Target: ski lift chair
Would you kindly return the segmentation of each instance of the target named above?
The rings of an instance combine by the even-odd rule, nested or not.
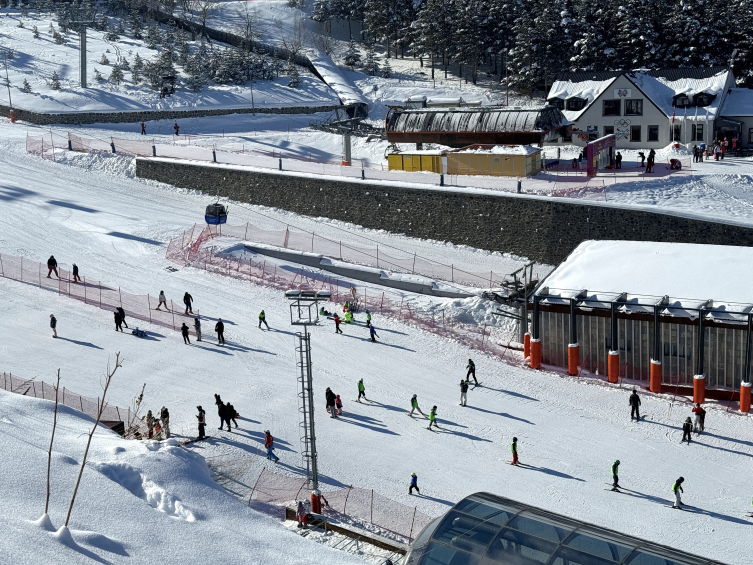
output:
[[[219,203],[214,203],[207,206],[205,214],[205,220],[208,225],[216,225],[225,224],[227,221],[227,208],[223,205]]]

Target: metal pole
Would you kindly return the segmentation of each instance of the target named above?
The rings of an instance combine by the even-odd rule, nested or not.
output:
[[[306,324],[304,327],[304,334],[307,345],[306,352],[306,360],[308,377],[309,415],[309,428],[311,451],[312,490],[318,490],[318,473],[317,456],[315,440],[314,413],[313,382],[310,343],[310,336],[308,333]]]
[[[705,308],[701,307],[699,310],[699,332],[698,343],[697,366],[696,375],[704,375],[704,363],[705,341],[705,323],[704,325]]]
[[[79,31],[80,39],[80,80],[81,88],[87,88],[87,79],[86,40],[86,26],[82,25]]]
[[[750,382],[750,372],[751,350],[751,335],[753,328],[753,311],[748,316],[748,323],[746,341],[746,350],[745,365],[743,369],[743,382]]]
[[[654,305],[654,361],[661,362],[662,358],[661,351],[661,331],[660,312],[661,304]]]
[[[611,351],[618,351],[618,329],[617,306],[617,302],[613,301],[611,304]]]
[[[577,336],[577,328],[576,319],[577,313],[576,308],[577,302],[577,298],[571,298],[570,303],[570,340],[569,344],[574,344],[578,343]]]

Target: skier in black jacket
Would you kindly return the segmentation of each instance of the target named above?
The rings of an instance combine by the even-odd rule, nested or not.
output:
[[[218,336],[218,344],[223,344],[225,343],[224,336],[224,324],[221,319],[218,319],[218,321],[215,326],[215,331],[217,332]]]
[[[224,422],[223,419],[223,413],[224,403],[223,403],[219,394],[214,394],[215,399],[215,403],[217,407],[218,411],[218,416],[220,417],[221,421],[221,425],[218,429],[223,430],[222,426]]]
[[[184,344],[190,344],[189,333],[189,329],[188,327],[184,322],[181,327],[181,332],[184,340]]]
[[[185,307],[185,312],[186,316],[189,312],[193,315],[192,306],[193,297],[187,292],[185,292],[183,299],[183,300]]]
[[[56,329],[57,320],[54,315],[55,314],[50,314],[50,327],[53,331],[53,336],[51,337],[58,338],[57,334]]]
[[[126,315],[123,308],[119,306],[119,307],[116,308],[116,310],[119,314],[121,319],[121,322],[126,326],[124,327],[128,328],[128,326],[126,322]]]
[[[640,420],[639,408],[641,404],[640,398],[635,389],[633,389],[631,394],[629,398],[629,404],[631,407],[631,420],[634,419]]]
[[[122,333],[123,332],[122,323],[123,321],[121,316],[117,308],[114,312],[115,331],[117,332],[119,329]]]
[[[474,379],[474,383],[478,386],[478,382],[476,378],[475,371],[475,364],[470,358],[468,361],[467,370],[466,381],[469,381],[469,377],[472,376]]]
[[[326,404],[330,412],[331,418],[336,418],[337,416],[336,400],[336,396],[334,392],[328,387],[327,388],[325,394],[326,400]]]
[[[228,402],[226,405],[227,417],[228,427],[230,427],[230,421],[232,421],[237,429],[238,425],[235,418],[236,418],[236,411],[233,405]]]
[[[691,434],[693,426],[692,425],[691,418],[687,417],[684,423],[682,428],[683,432],[683,437],[681,443],[685,441],[689,444],[691,441]]]

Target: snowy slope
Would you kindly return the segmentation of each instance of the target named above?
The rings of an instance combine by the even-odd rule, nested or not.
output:
[[[597,381],[562,378],[561,374],[526,370],[513,352],[502,362],[399,322],[374,317],[381,343],[369,343],[362,328],[346,327],[344,336],[336,336],[331,325],[312,329],[316,401],[323,401],[322,389],[329,385],[344,399],[347,418],[332,421],[317,410],[317,441],[324,486],[356,484],[436,515],[467,493],[486,490],[733,564],[747,563],[748,525],[743,516],[751,498],[746,479],[753,455],[748,418],[725,412],[726,404],[708,406],[707,433],[690,446],[680,445],[679,423],[690,413],[688,405],[668,397],[643,396],[644,422],[631,424],[627,412],[627,391],[592,385]],[[96,397],[101,373],[109,355],[121,350],[126,364],[112,385],[111,402],[125,407],[147,382],[146,403],[152,409],[169,406],[176,435],[195,434],[195,405],[202,404],[209,412],[209,427],[217,437],[191,450],[204,456],[249,463],[242,483],[250,485],[267,460],[246,458],[260,451],[263,429],[270,429],[279,440],[280,472],[295,473],[300,469],[295,354],[287,304],[280,292],[188,268],[169,273],[164,244],[169,238],[201,218],[207,197],[102,172],[108,166],[117,174],[123,160],[82,155],[89,169],[45,162],[22,154],[22,132],[2,123],[0,196],[5,217],[0,230],[0,251],[40,260],[54,253],[63,266],[76,261],[85,276],[101,279],[134,293],[165,291],[170,299],[190,290],[202,315],[226,320],[227,347],[219,348],[210,336],[201,344],[184,345],[179,335],[155,326],[156,340],[146,341],[113,331],[111,314],[34,287],[0,278],[0,369],[49,381],[60,366],[66,388]],[[459,247],[364,231],[362,236],[457,264],[509,273],[521,263],[513,258]],[[278,211],[231,203],[234,224],[250,219],[273,226],[278,217],[331,234],[357,234],[358,229],[335,222],[319,222]],[[244,418],[232,433],[215,431],[212,393],[234,404]],[[475,359],[482,387],[469,392],[469,407],[458,407],[458,384],[469,356]],[[413,392],[425,411],[436,403],[442,432],[428,432],[424,422],[404,416]],[[681,473],[686,479],[685,500],[698,509],[684,514],[666,507],[672,483]],[[634,492],[619,495],[604,490],[612,460],[621,459],[621,482]],[[518,436],[521,459],[533,467],[520,469],[505,465],[512,435]],[[371,405],[354,404],[356,381],[363,376]],[[425,497],[407,496],[408,477],[416,471]],[[159,477],[152,475],[194,511],[188,494]],[[22,519],[38,517],[37,513],[2,516],[14,528],[25,527]],[[54,311],[62,339],[51,340],[46,320]],[[256,329],[256,316],[263,307],[273,332]],[[104,534],[125,543],[122,527],[117,535],[108,529]]]

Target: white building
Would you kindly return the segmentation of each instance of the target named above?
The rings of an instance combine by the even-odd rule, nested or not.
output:
[[[730,92],[735,91],[734,100],[741,100],[753,108],[753,91],[745,89],[734,89],[735,81],[732,72],[726,67],[707,67],[709,68],[667,69],[619,72],[601,71],[565,73],[554,82],[547,98],[549,103],[558,107],[572,123],[571,135],[559,137],[555,143],[583,145],[605,135],[616,134],[618,149],[664,148],[672,142],[687,144],[711,143],[715,139],[733,136],[736,127],[741,128],[740,120],[731,116],[732,122],[722,119],[725,102]],[[747,145],[749,141],[748,131],[736,130],[742,132],[741,141]],[[753,133],[753,120],[749,117],[750,126]]]

